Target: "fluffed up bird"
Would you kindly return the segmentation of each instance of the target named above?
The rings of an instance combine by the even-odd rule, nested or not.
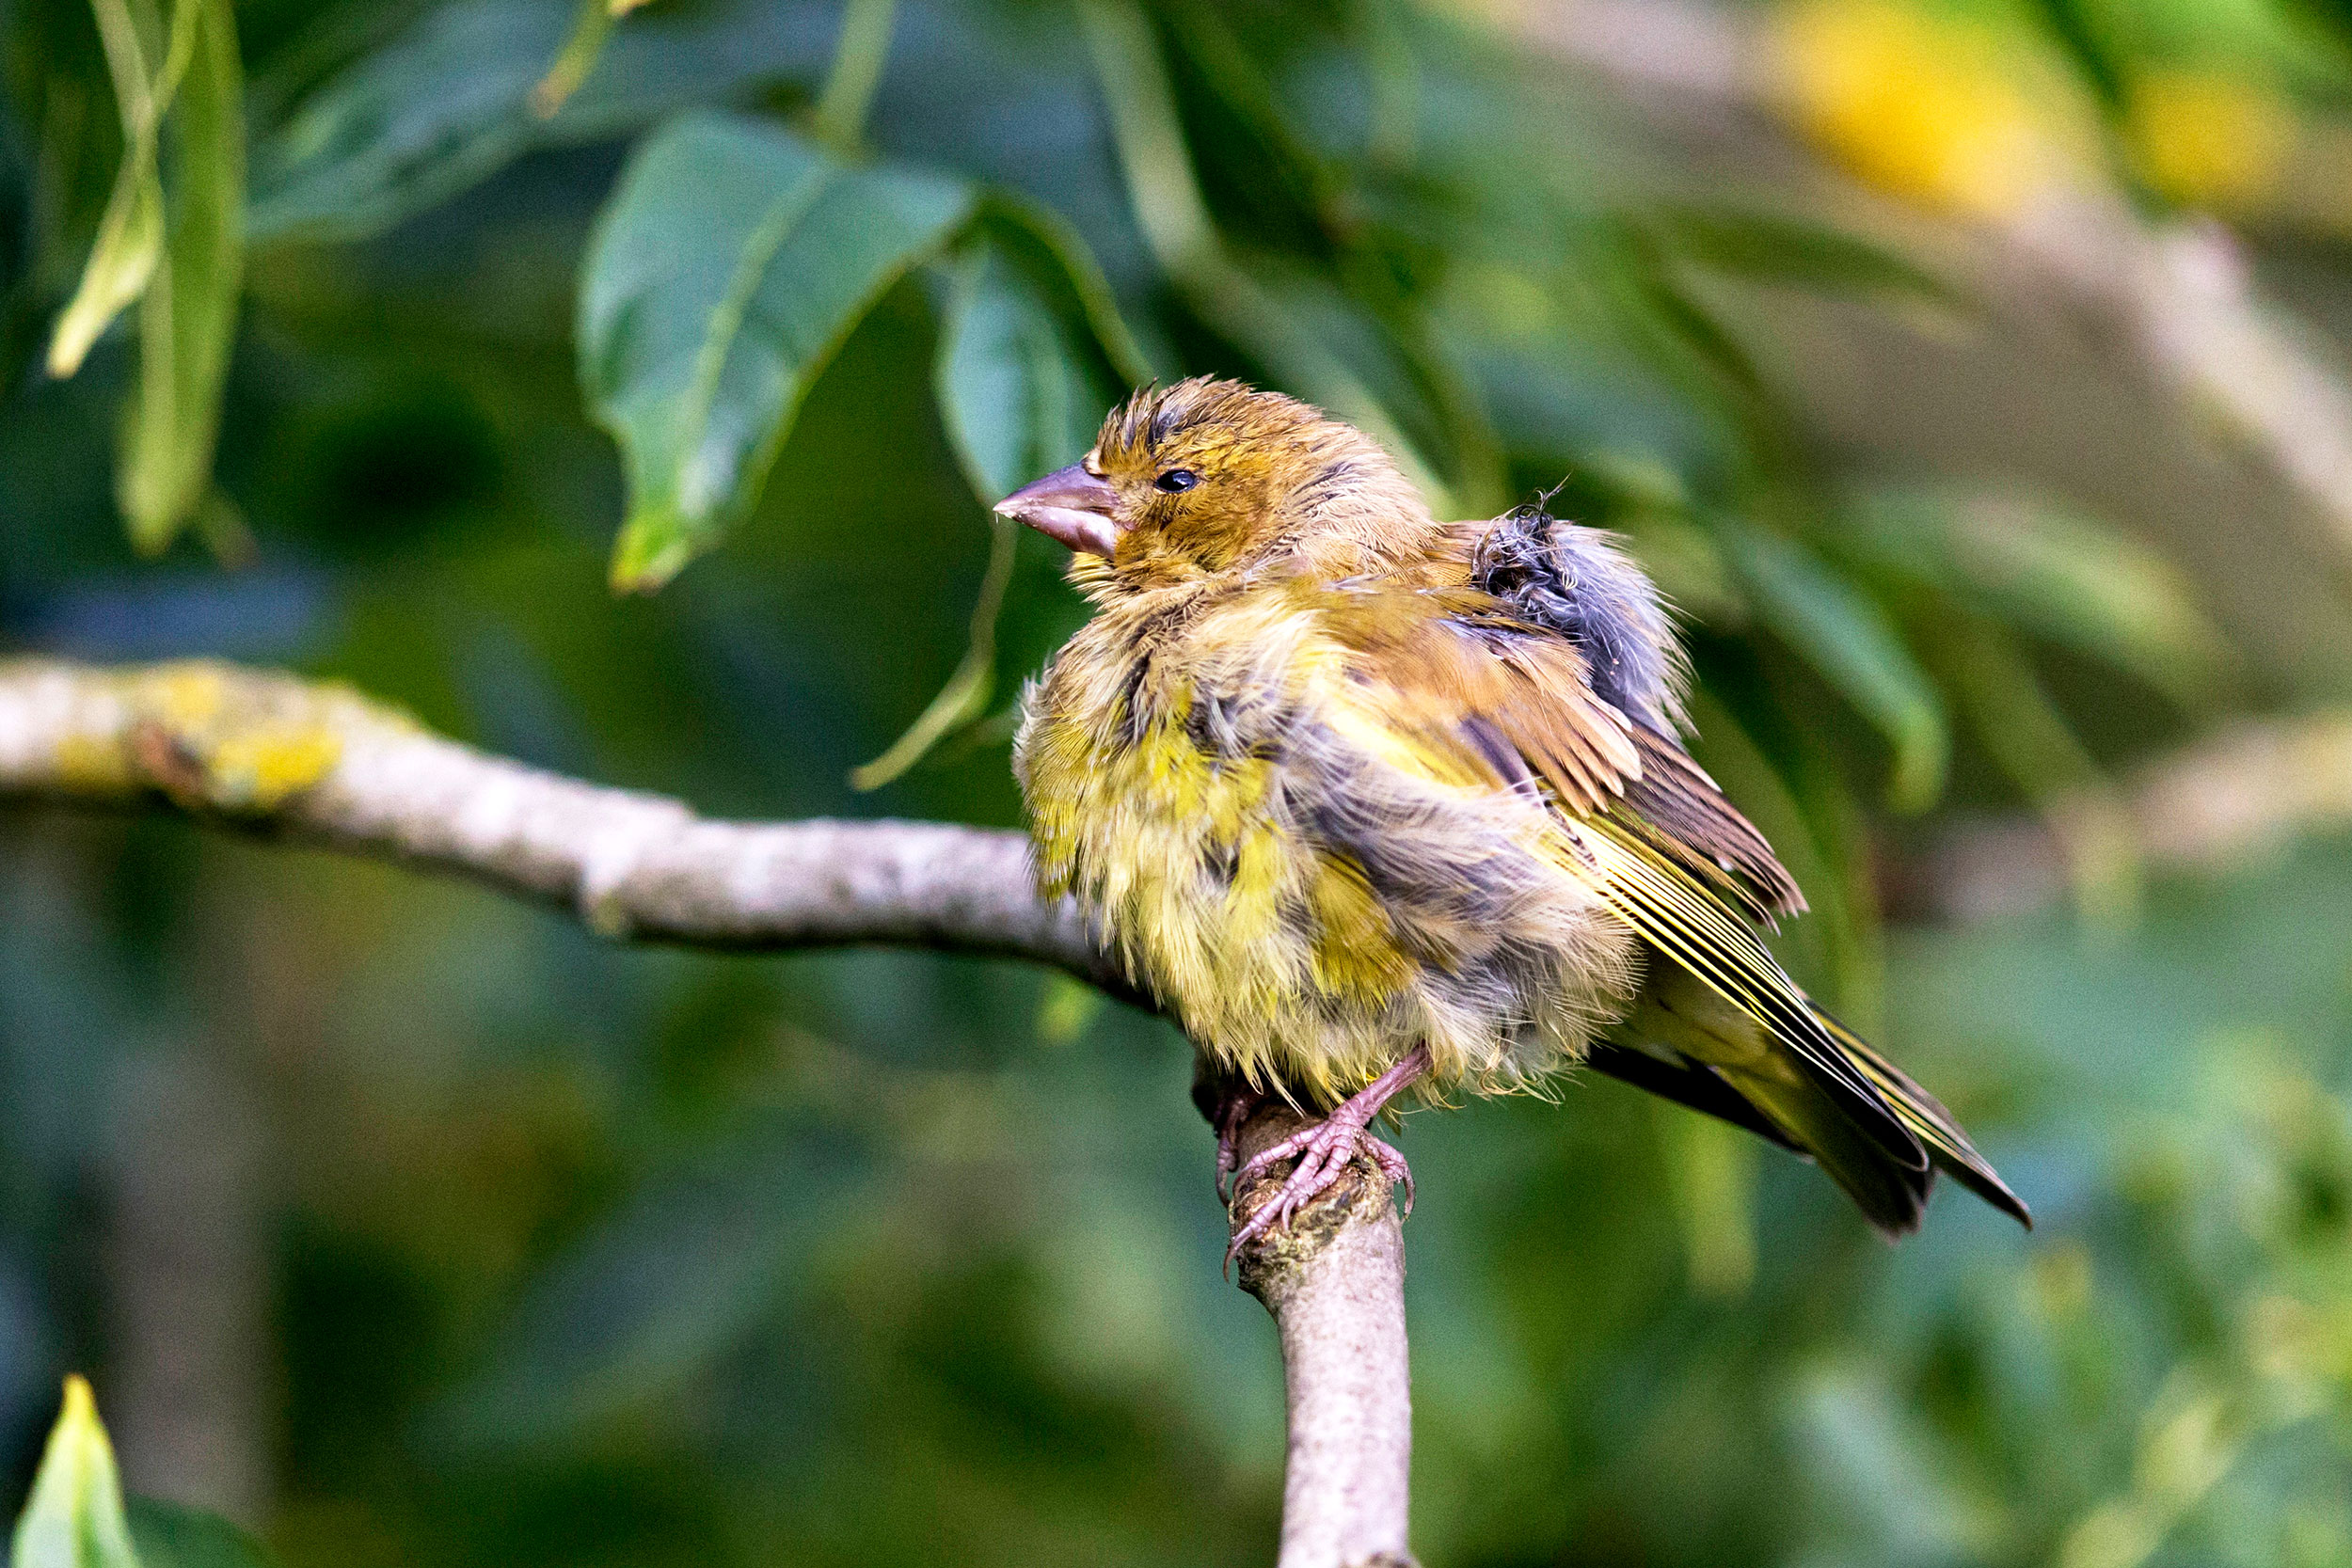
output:
[[[1041,892],[1074,895],[1133,974],[1182,1022],[1226,1092],[1217,1115],[1222,1180],[1240,1119],[1264,1095],[1283,1097],[1324,1117],[1251,1163],[1297,1162],[1233,1244],[1290,1217],[1362,1153],[1411,1188],[1404,1160],[1369,1130],[1396,1095],[1520,1089],[1582,1062],[1808,1155],[1890,1236],[1915,1228],[1938,1169],[2026,1224],[2029,1213],[1934,1098],[1807,998],[1759,940],[1758,928],[1805,905],[1773,851],[1684,750],[1686,667],[1670,618],[1652,584],[1607,534],[1524,508],[1494,522],[1440,522],[1378,444],[1301,402],[1205,377],[1138,393],[1109,417],[1086,459],[1016,492],[997,508],[1073,548],[1071,575],[1096,610],[1026,693],[1016,752]]]

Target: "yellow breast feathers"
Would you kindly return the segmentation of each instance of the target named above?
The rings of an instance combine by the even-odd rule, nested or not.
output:
[[[1044,889],[1074,895],[1098,919],[1136,976],[1167,1003],[1203,1049],[1253,1082],[1326,1104],[1368,1082],[1419,1041],[1430,1043],[1438,1085],[1469,1080],[1488,1090],[1529,1084],[1576,1052],[1622,1007],[1631,981],[1631,939],[1575,873],[1575,849],[1524,767],[1505,766],[1524,749],[1556,797],[1599,806],[1632,758],[1629,741],[1594,713],[1589,735],[1559,718],[1560,704],[1515,703],[1509,686],[1545,675],[1497,655],[1477,626],[1455,619],[1463,594],[1302,587],[1111,607],[1082,631],[1030,696],[1018,753]],[[1500,727],[1489,747],[1466,711]],[[1577,657],[1555,640],[1542,658]]]

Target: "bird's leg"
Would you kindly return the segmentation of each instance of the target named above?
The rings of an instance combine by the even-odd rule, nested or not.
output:
[[[1194,1104],[1217,1136],[1216,1187],[1219,1200],[1231,1204],[1228,1184],[1238,1164],[1238,1141],[1241,1127],[1266,1101],[1267,1096],[1240,1077],[1227,1074],[1202,1055],[1196,1059],[1196,1074],[1191,1095]]]
[[[1228,1185],[1238,1166],[1238,1135],[1243,1123],[1265,1101],[1264,1094],[1244,1084],[1235,1083],[1227,1085],[1219,1093],[1210,1117],[1216,1133],[1216,1189],[1219,1199],[1230,1206],[1232,1196]]]
[[[1391,1184],[1401,1182],[1406,1186],[1406,1213],[1410,1213],[1413,1200],[1413,1180],[1405,1157],[1384,1141],[1370,1134],[1368,1128],[1393,1098],[1431,1068],[1428,1047],[1419,1046],[1364,1089],[1341,1103],[1326,1119],[1303,1129],[1256,1155],[1240,1170],[1233,1182],[1234,1196],[1258,1173],[1277,1161],[1295,1158],[1297,1162],[1279,1191],[1235,1231],[1227,1258],[1230,1263],[1247,1243],[1277,1225],[1288,1227],[1299,1208],[1336,1183],[1349,1164],[1360,1154],[1369,1155]]]

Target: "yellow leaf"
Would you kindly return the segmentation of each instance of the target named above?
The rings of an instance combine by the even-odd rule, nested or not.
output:
[[[15,1568],[140,1568],[131,1541],[116,1459],[87,1381],[78,1375],[66,1379],[62,1413],[48,1440],[28,1502],[13,1534],[11,1560]]]
[[[1888,0],[1804,0],[1779,14],[1773,36],[1776,87],[1786,111],[1803,132],[1862,181],[1914,200],[1982,217],[2010,216],[2076,177],[2081,133],[2058,111],[2045,84],[2030,80],[2012,41],[1975,20],[1934,15]]]
[[[143,166],[127,159],[108,202],[97,240],[72,299],[57,320],[46,365],[52,376],[64,379],[77,372],[89,349],[117,316],[144,293],[161,253],[164,227],[162,190],[150,159]]]
[[[2279,93],[2241,77],[2208,71],[2169,70],[2148,72],[2131,85],[2124,132],[2139,168],[2151,184],[2173,198],[2228,212],[2258,208],[2283,179],[2297,133],[2293,109]]]

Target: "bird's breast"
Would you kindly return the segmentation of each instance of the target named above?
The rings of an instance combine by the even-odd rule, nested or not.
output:
[[[1449,772],[1380,721],[1377,692],[1352,679],[1332,646],[1261,620],[1241,639],[1210,615],[1183,638],[1137,638],[1090,624],[1028,694],[1017,752],[1042,891],[1075,895],[1197,1041],[1230,1066],[1319,1100],[1361,1085],[1422,1039],[1431,1040],[1446,1075],[1517,1081],[1530,1027],[1566,1043],[1621,977],[1623,946],[1597,937],[1593,898],[1549,853],[1553,833],[1538,803]]]

